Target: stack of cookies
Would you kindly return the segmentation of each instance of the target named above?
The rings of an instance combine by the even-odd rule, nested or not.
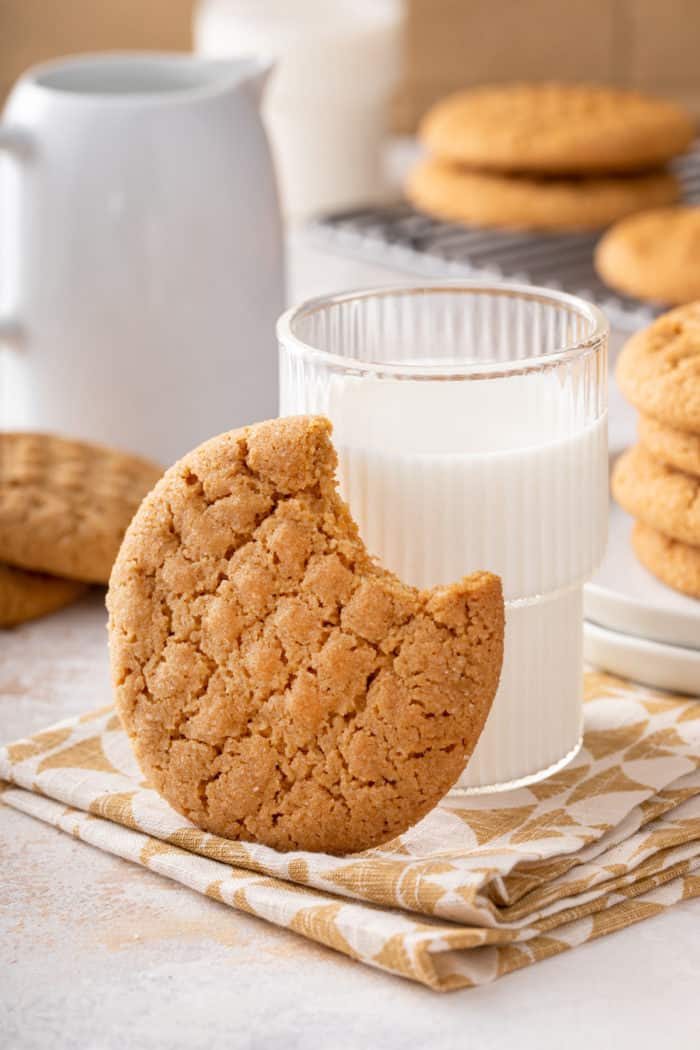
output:
[[[418,134],[430,155],[410,173],[406,194],[417,207],[439,218],[476,225],[549,231],[602,228],[631,213],[673,203],[679,197],[679,183],[665,167],[670,159],[686,150],[695,135],[693,121],[685,111],[672,103],[613,88],[550,83],[533,85],[514,84],[460,92],[438,103],[424,118]]]
[[[613,493],[619,504],[636,519],[632,537],[633,548],[640,562],[665,584],[692,597],[700,598],[700,301],[666,313],[646,330],[638,333],[626,344],[619,358],[616,374],[622,393],[640,411],[638,444],[624,453],[615,465],[612,481]]]
[[[125,530],[142,499],[162,473],[160,466],[104,447],[43,434],[0,433],[0,627],[7,627],[49,613],[76,600],[92,583],[106,584]]]

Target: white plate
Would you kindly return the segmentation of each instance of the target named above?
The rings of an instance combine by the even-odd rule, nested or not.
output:
[[[651,641],[609,630],[589,622],[584,622],[584,656],[585,660],[615,674],[632,679],[651,687],[694,695],[700,694],[700,651]]]

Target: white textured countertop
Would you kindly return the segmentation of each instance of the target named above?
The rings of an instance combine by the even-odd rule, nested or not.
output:
[[[656,918],[514,974],[490,986],[441,996],[408,982],[372,970],[91,847],[5,807],[0,812],[0,1047],[4,1050],[47,1047],[57,1050],[122,1050],[126,1048],[268,1047],[370,1050],[408,1046],[492,1050],[656,1049],[661,1041],[674,1050],[698,1050],[700,1040],[700,899],[680,904]],[[109,693],[103,596],[97,591],[74,608],[0,636],[0,741],[30,734],[57,720],[106,703]],[[291,240],[290,299],[395,278],[395,273],[312,253],[298,235]]]

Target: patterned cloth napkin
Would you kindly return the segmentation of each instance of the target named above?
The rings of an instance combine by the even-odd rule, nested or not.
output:
[[[591,674],[586,677],[585,743],[577,758],[561,772],[534,786],[488,796],[448,797],[415,828],[381,848],[344,858],[302,852],[282,854],[265,847],[225,840],[196,829],[145,786],[113,709],[103,709],[59,724],[35,736],[0,749],[2,801],[100,848],[152,869],[232,907],[260,916],[371,965],[442,990],[478,985],[658,913],[680,900],[700,895],[700,702],[651,692],[607,675]]]

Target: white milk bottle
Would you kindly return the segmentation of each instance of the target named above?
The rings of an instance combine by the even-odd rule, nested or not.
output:
[[[274,59],[275,69],[265,96],[263,113],[277,168],[283,209],[287,218],[300,219],[321,210],[335,209],[388,196],[388,190],[381,155],[387,134],[390,101],[400,75],[403,10],[402,0],[199,0],[193,22],[196,52],[211,59],[260,55]]]
[[[501,575],[506,603],[505,651],[500,686],[484,731],[457,789],[491,790],[539,780],[567,763],[580,747],[582,723],[582,586],[603,558],[607,525],[606,321],[595,307],[566,294],[512,285],[489,287],[447,283],[355,293],[309,303],[287,313],[279,322],[281,413],[323,413],[331,419],[340,461],[340,484],[369,551],[406,582],[421,587],[447,583],[482,568]]]

